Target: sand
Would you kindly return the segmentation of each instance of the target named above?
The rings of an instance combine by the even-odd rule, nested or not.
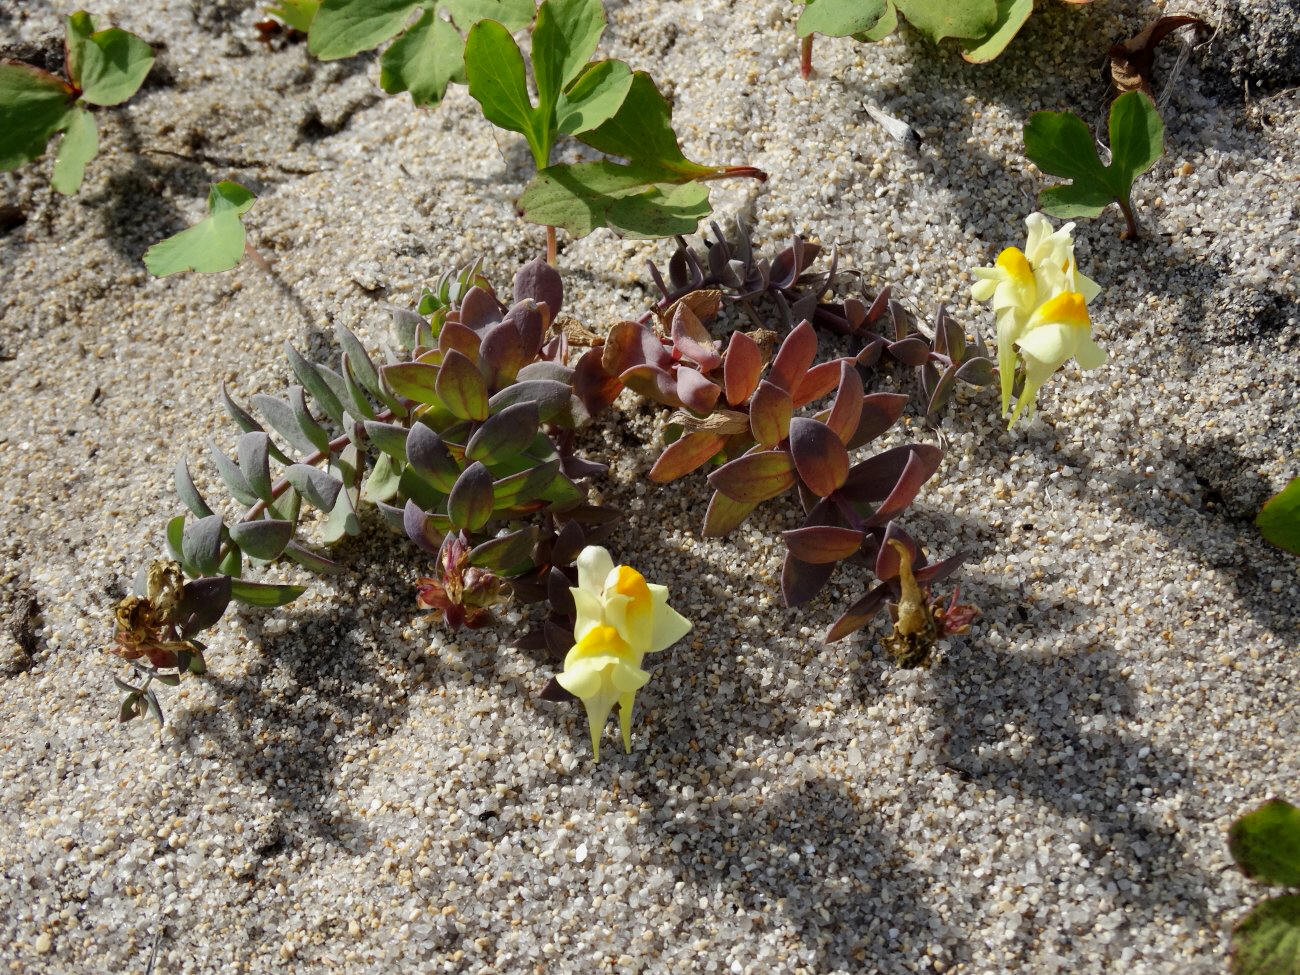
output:
[[[48,190],[48,161],[0,177],[0,201],[24,218],[0,238],[0,459],[4,608],[17,627],[1,637],[0,954],[11,972],[146,972],[207,972],[936,972],[1221,973],[1231,924],[1263,893],[1230,865],[1224,835],[1232,819],[1270,795],[1298,795],[1297,562],[1259,539],[1252,515],[1297,469],[1297,32],[1284,2],[1187,5],[1224,28],[1167,86],[1177,46],[1159,58],[1169,151],[1134,192],[1146,239],[1122,243],[1116,210],[1077,228],[1080,266],[1105,286],[1093,313],[1107,365],[1052,381],[1033,424],[1004,431],[993,390],[963,393],[936,431],[912,419],[890,436],[943,443],[947,459],[906,520],[936,555],[970,553],[957,582],[984,614],[969,635],[946,642],[932,670],[897,671],[879,648],[880,625],[828,646],[820,634],[868,580],[844,568],[820,598],[797,613],[782,608],[775,584],[794,501],[770,502],[729,539],[699,539],[707,488],[698,476],[663,490],[645,482],[665,417],[628,397],[583,440],[588,457],[613,463],[594,493],[629,514],[609,544],[617,556],[669,586],[695,632],[654,662],[628,756],[610,733],[594,765],[581,712],[535,699],[552,667],[516,645],[527,621],[453,637],[416,611],[411,583],[429,562],[369,517],[365,539],[341,547],[349,568],[282,611],[232,611],[210,640],[210,675],[164,695],[168,725],[117,724],[108,616],[140,564],[160,554],[175,458],[186,455],[212,498],[206,441],[232,446],[236,432],[214,401],[221,379],[241,398],[288,383],[281,343],[333,358],[331,326],[342,321],[375,346],[387,334],[386,304],[410,305],[441,270],[480,257],[501,288],[543,242],[512,210],[530,171],[522,140],[492,131],[461,87],[433,112],[380,92],[373,58],[315,64],[300,45],[270,52],[257,43],[251,4],[143,1],[94,8],[162,49],[152,82],[124,107],[100,113],[101,152],[74,200]],[[611,1],[604,52],[651,70],[675,101],[678,131],[693,158],[762,166],[770,182],[716,187],[716,213],[750,218],[765,249],[797,232],[840,247],[871,292],[887,283],[923,312],[945,301],[972,334],[991,335],[990,314],[968,300],[969,270],[1023,239],[1023,222],[1045,180],[1024,162],[1019,127],[1032,110],[1070,108],[1094,121],[1106,103],[1096,66],[1106,47],[1164,10],[1154,3],[1045,4],[998,63],[975,68],[905,32],[875,46],[819,39],[816,77],[800,81],[790,2]],[[277,268],[151,280],[139,259],[148,245],[199,218],[208,183],[232,175],[257,192],[249,236]],[[645,260],[666,260],[672,243],[620,241],[603,231],[561,248],[570,311],[593,330],[643,310],[651,295]],[[62,8],[36,2],[0,13],[4,39],[37,42],[58,32]],[[865,110],[867,103],[913,124],[925,140],[917,150],[891,141]]]

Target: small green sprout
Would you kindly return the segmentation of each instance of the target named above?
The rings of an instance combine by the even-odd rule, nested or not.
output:
[[[240,184],[227,180],[212,185],[208,198],[208,216],[195,225],[151,246],[144,255],[144,263],[152,274],[159,277],[190,270],[208,273],[230,270],[239,263],[246,251],[245,230],[240,218],[254,203],[254,194]]]
[[[11,170],[40,157],[54,134],[63,133],[51,179],[52,188],[65,195],[75,195],[83,180],[85,167],[98,151],[97,124],[87,106],[117,106],[138,91],[155,60],[149,45],[135,35],[117,28],[96,30],[92,16],[83,10],[68,16],[65,43],[67,80],[34,66],[11,60],[0,61],[0,170]]]
[[[1046,213],[1059,218],[1096,217],[1112,202],[1118,204],[1128,224],[1122,236],[1128,240],[1140,235],[1130,199],[1133,181],[1152,167],[1164,152],[1164,126],[1154,103],[1145,94],[1134,90],[1118,97],[1111,106],[1108,126],[1110,141],[1111,165],[1102,164],[1088,126],[1074,113],[1043,111],[1032,114],[1023,129],[1027,157],[1047,174],[1070,179],[1071,183],[1050,187],[1039,193],[1039,204]]]
[[[1300,477],[1291,479],[1284,488],[1265,503],[1256,519],[1256,524],[1264,538],[1271,543],[1293,554],[1300,555]]]
[[[1300,889],[1300,809],[1283,800],[1274,799],[1236,821],[1229,831],[1229,851],[1246,876],[1266,884]],[[1256,905],[1235,927],[1232,934],[1231,972],[1235,975],[1290,975],[1300,970],[1300,892],[1267,898]]]

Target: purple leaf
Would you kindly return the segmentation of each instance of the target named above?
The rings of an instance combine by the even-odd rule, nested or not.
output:
[[[853,450],[865,445],[889,429],[899,418],[908,401],[908,396],[904,394],[877,393],[864,396],[860,417],[857,428],[846,444],[847,449]]]
[[[444,537],[433,525],[427,514],[412,500],[408,500],[403,511],[403,526],[408,537],[422,550],[429,554],[435,555],[438,553]]]
[[[903,511],[914,499],[922,486],[937,470],[942,460],[942,449],[929,445],[914,445],[912,452],[894,488],[873,515],[868,524],[882,524]]]
[[[671,322],[671,336],[675,347],[680,354],[696,362],[704,373],[711,372],[721,364],[721,357],[711,336],[692,309],[683,302],[678,302]]]
[[[848,444],[859,426],[864,407],[864,390],[862,380],[851,360],[841,360],[841,369],[839,389],[833,402],[826,423],[843,443]]]
[[[428,479],[439,491],[446,493],[450,491],[460,473],[460,469],[441,438],[431,427],[421,422],[416,422],[410,427],[406,440],[406,455],[411,468]]]
[[[698,432],[685,435],[667,447],[652,467],[647,476],[652,483],[668,483],[689,473],[708,461],[721,449],[725,441],[723,437],[705,432]]]
[[[452,488],[447,501],[447,512],[452,524],[457,528],[467,531],[475,531],[482,527],[490,518],[494,505],[493,480],[491,474],[481,462],[476,461],[464,470]]]
[[[835,388],[840,379],[841,371],[840,360],[831,360],[819,364],[808,370],[798,384],[793,394],[794,406],[799,407],[822,398]]]
[[[711,411],[721,393],[721,389],[696,370],[685,366],[678,366],[676,373],[676,394],[681,403],[691,410],[699,414],[706,414]]]
[[[539,256],[518,270],[513,280],[512,293],[515,302],[528,299],[543,303],[548,307],[550,322],[554,322],[560,311],[563,303],[563,288],[560,274]]]
[[[477,366],[459,351],[451,350],[445,356],[436,381],[436,389],[439,399],[454,415],[462,419],[485,420],[488,415],[488,400],[486,384]]]
[[[792,394],[813,362],[817,346],[816,334],[810,323],[805,320],[792,330],[783,342],[770,367],[767,380]]]
[[[477,332],[482,332],[489,326],[501,320],[502,315],[505,310],[501,303],[488,290],[475,286],[467,292],[461,302],[459,310],[459,320],[461,324]]]
[[[790,426],[790,450],[800,478],[818,497],[825,497],[844,484],[849,470],[849,459],[845,446],[831,429],[823,423],[804,417],[792,419]]]
[[[483,338],[480,349],[480,361],[491,389],[499,390],[514,380],[518,372],[530,359],[519,332],[513,323],[503,321],[489,328]]]
[[[465,453],[466,460],[498,463],[521,452],[531,442],[538,432],[540,421],[539,412],[535,402],[519,402],[507,407],[489,418],[477,429],[466,444]]]
[[[859,549],[865,536],[863,532],[855,529],[830,525],[813,525],[784,532],[782,536],[791,554],[802,562],[820,564],[842,560],[851,556]]]
[[[463,354],[472,362],[477,363],[480,357],[481,339],[480,334],[455,321],[449,321],[444,323],[438,337],[438,348],[445,354],[453,349]]]
[[[885,604],[891,592],[890,585],[881,583],[870,590],[860,599],[849,607],[829,628],[824,639],[827,643],[842,639],[859,629],[871,620]]]
[[[836,563],[832,561],[816,564],[805,562],[797,558],[792,553],[787,553],[782,566],[781,584],[783,599],[786,606],[792,608],[807,602],[817,595],[825,585],[834,571]]]
[[[898,578],[900,568],[900,558],[897,551],[890,542],[898,542],[907,550],[912,560],[914,568],[919,569],[924,563],[919,544],[909,533],[894,522],[890,522],[886,527],[879,544],[874,566],[874,570],[878,578],[884,582]]]
[[[702,532],[702,537],[720,537],[737,528],[756,506],[756,502],[740,502],[728,497],[720,491],[715,491],[711,498],[706,514]]]

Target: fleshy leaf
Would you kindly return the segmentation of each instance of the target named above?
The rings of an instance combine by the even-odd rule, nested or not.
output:
[[[275,608],[288,604],[306,591],[306,586],[281,584],[261,583],[231,578],[231,598],[248,605],[263,608]]]
[[[756,506],[758,502],[743,502],[732,499],[720,491],[715,491],[710,500],[702,531],[703,537],[720,537],[737,528]]]
[[[406,458],[412,468],[431,482],[440,492],[449,493],[460,474],[460,469],[441,438],[432,428],[422,423],[415,423],[410,427],[406,440]]]
[[[452,487],[447,504],[447,512],[453,525],[461,530],[475,531],[482,527],[490,517],[494,508],[493,479],[483,463],[475,462],[465,469]]]
[[[815,525],[784,532],[782,536],[790,552],[798,559],[804,562],[818,564],[846,559],[859,549],[865,536],[862,531],[845,527],[828,525]]]
[[[488,400],[486,384],[476,365],[459,352],[452,350],[445,356],[435,383],[438,398],[454,415],[462,419],[485,420],[488,415]]]
[[[845,483],[849,469],[849,460],[846,448],[834,431],[824,424],[815,420],[797,416],[790,424],[790,450],[800,478],[818,497],[825,497]]]
[[[247,554],[254,558],[268,561],[277,558],[282,552],[292,537],[294,525],[286,520],[260,519],[252,521],[241,522],[231,526],[230,537]]]
[[[759,503],[780,494],[794,485],[796,480],[794,463],[790,455],[782,451],[761,451],[742,456],[724,465],[709,475],[708,480],[713,487],[733,500],[753,504]]]
[[[789,552],[783,561],[781,583],[783,600],[786,606],[791,608],[805,603],[817,595],[829,580],[834,571],[836,563],[832,560],[816,564],[802,561]]]
[[[759,385],[753,396],[750,406],[750,428],[755,441],[762,447],[772,447],[784,440],[789,432],[794,405],[790,396],[785,390],[764,379]]]
[[[391,389],[398,395],[422,404],[433,405],[440,403],[436,388],[437,379],[439,371],[438,367],[422,362],[406,362],[382,366],[380,371]]]
[[[756,388],[763,365],[761,351],[755,341],[741,331],[732,332],[724,361],[724,380],[727,400],[730,405],[735,406],[746,401]]]
[[[816,354],[817,342],[816,334],[810,323],[805,320],[795,327],[784,340],[773,360],[767,376],[768,381],[783,389],[792,395],[811,365]]]
[[[225,527],[219,514],[213,514],[185,525],[181,541],[181,549],[186,570],[203,577],[217,572],[220,559],[220,549]]]
[[[650,481],[656,483],[668,483],[689,473],[705,463],[721,449],[725,441],[723,437],[705,432],[697,432],[685,435],[667,447],[654,464],[647,476]]]
[[[327,472],[315,467],[303,464],[295,464],[288,467],[284,473],[286,480],[312,505],[323,512],[333,510],[343,486],[341,481]]]
[[[520,453],[532,440],[538,431],[540,422],[539,412],[535,404],[528,402],[519,402],[490,417],[472,435],[465,447],[465,458],[471,461],[481,461],[487,464],[498,463]]]

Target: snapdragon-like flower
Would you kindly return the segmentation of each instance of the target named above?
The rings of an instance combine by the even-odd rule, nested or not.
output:
[[[626,565],[615,566],[606,548],[588,545],[577,557],[578,586],[571,589],[577,613],[574,634],[576,642],[565,657],[563,672],[556,677],[559,685],[582,700],[587,713],[594,758],[598,760],[601,731],[615,703],[619,706],[620,727],[625,750],[630,750],[631,723],[635,694],[650,678],[641,665],[644,654],[661,651],[683,637],[693,625],[667,604],[668,594],[665,586],[647,583],[642,574]]]
[[[1106,360],[1106,354],[1092,338],[1090,322],[1083,295],[1076,292],[1064,292],[1039,306],[1029,320],[1015,344],[1025,361],[1026,369],[1025,383],[1010,420],[1012,425],[1026,407],[1031,414],[1038,389],[1051,375],[1071,358],[1076,359],[1082,369],[1091,369],[1101,365]]]
[[[1050,222],[1042,213],[1032,213],[1026,221],[1028,231],[1025,251],[1010,246],[1000,253],[994,266],[972,269],[977,282],[972,288],[972,297],[982,301],[991,300],[997,325],[997,349],[1003,416],[1010,408],[1017,353],[1025,353],[1019,343],[1040,309],[1061,295],[1070,294],[1077,297],[1069,304],[1084,307],[1084,321],[1088,320],[1085,306],[1100,292],[1100,286],[1078,271],[1073,251],[1072,222],[1054,231]],[[1023,392],[1010,422],[1028,405],[1032,407],[1033,395],[1048,376],[1043,376],[1035,386],[1027,401]],[[1059,318],[1062,305],[1050,314]],[[1093,368],[1080,359],[1081,368]],[[1087,332],[1090,341],[1091,327],[1089,322]]]

